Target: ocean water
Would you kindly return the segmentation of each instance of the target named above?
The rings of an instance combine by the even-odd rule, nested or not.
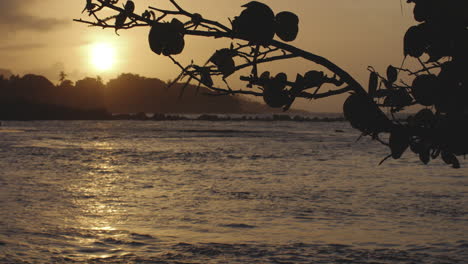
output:
[[[86,121],[68,122],[55,121],[51,122],[7,122],[0,129],[0,263],[410,263],[467,263],[468,255],[468,162],[462,161],[462,169],[455,171],[438,160],[424,167],[412,153],[406,153],[400,161],[389,160],[382,165],[377,165],[389,152],[384,146],[365,138],[356,143],[359,133],[344,123],[163,121]]]

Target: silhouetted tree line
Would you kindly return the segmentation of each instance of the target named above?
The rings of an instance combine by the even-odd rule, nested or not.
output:
[[[75,84],[68,80],[62,81],[60,85],[55,85],[45,77],[32,74],[27,74],[22,77],[13,74],[8,79],[0,75],[0,119],[7,120],[36,120],[40,119],[45,120],[84,119],[108,119],[112,116],[105,109],[103,102],[102,91],[102,83],[92,78],[86,78],[79,81]]]
[[[65,78],[65,74],[61,73],[61,82],[57,86],[43,76],[28,74],[23,76],[11,75],[8,79],[0,75],[0,119],[6,120],[11,119],[27,120],[38,119],[110,119],[110,113],[137,113],[141,112],[154,113],[256,113],[267,112],[269,109],[260,104],[244,100],[240,97],[228,97],[216,98],[203,94],[208,92],[207,88],[192,89],[181,97],[180,89],[168,89],[166,83],[156,78],[147,78],[133,74],[123,74],[105,84],[99,77],[95,78],[87,77],[75,83]],[[181,86],[184,84],[175,84],[176,88]]]
[[[118,78],[110,80],[105,86],[103,90],[104,99],[106,107],[112,112],[127,113],[143,112],[164,113],[241,113],[244,111],[242,107],[242,100],[238,97],[231,97],[217,98],[203,95],[207,91],[204,87],[196,92],[194,88],[191,93],[187,93],[180,97],[180,89],[168,89],[166,83],[156,78],[147,78],[132,74],[121,74]],[[182,84],[176,84],[177,87]]]

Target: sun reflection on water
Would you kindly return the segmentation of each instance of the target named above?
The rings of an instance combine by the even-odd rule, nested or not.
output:
[[[101,150],[88,158],[88,162],[83,164],[82,174],[71,181],[68,191],[74,195],[73,204],[79,210],[70,216],[67,222],[72,223],[79,232],[83,234],[83,238],[76,242],[78,246],[76,250],[77,254],[89,258],[106,258],[123,253],[122,245],[117,242],[124,236],[122,231],[118,226],[125,221],[124,217],[127,213],[124,205],[125,193],[125,185],[121,183],[127,181],[126,176],[119,172],[118,165],[115,164],[115,157],[108,154],[113,148],[111,143],[99,141],[100,142],[92,142],[94,148]]]

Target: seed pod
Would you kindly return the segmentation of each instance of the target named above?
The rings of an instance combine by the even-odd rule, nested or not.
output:
[[[298,16],[293,13],[289,12],[281,12],[276,15],[275,21],[276,19],[276,35],[282,40],[287,42],[294,41],[296,38],[298,34],[299,28],[299,20]]]

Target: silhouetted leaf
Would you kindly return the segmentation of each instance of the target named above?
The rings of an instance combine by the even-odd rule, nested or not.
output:
[[[440,72],[438,76],[438,80],[440,88],[437,94],[437,99],[435,103],[436,108],[439,112],[446,113],[456,111],[462,107],[467,105],[466,102],[468,88],[467,85],[468,84],[466,70],[468,67],[467,63],[456,63],[452,61],[443,64]]]
[[[269,106],[273,108],[280,108],[288,104],[290,99],[286,91],[280,91],[270,88],[272,87],[266,86],[264,87],[263,96],[264,102]]]
[[[351,94],[344,103],[343,108],[344,115],[346,119],[350,122],[353,127],[365,133],[370,134],[388,130],[392,125],[390,121],[386,117],[373,102],[367,96],[359,94]]]
[[[287,75],[284,73],[278,73],[275,77],[271,79],[267,79],[265,82],[263,94],[263,98],[266,104],[273,108],[280,108],[288,104],[291,100],[289,96],[287,91],[284,90],[286,86],[287,79]],[[262,80],[264,80],[269,76],[269,72],[264,72],[261,77]]]
[[[201,79],[200,79],[203,84],[209,87],[213,86],[213,84],[214,84],[210,74],[210,72],[208,68],[202,67],[199,72],[201,77]]]
[[[297,74],[296,77],[296,79],[290,90],[290,92],[293,98],[295,97],[301,92],[306,89],[306,84],[305,77],[299,74]]]
[[[417,25],[409,28],[404,37],[404,54],[405,56],[410,55],[410,56],[418,58],[422,56],[425,51],[427,39],[426,41],[426,35],[423,26],[419,25]]]
[[[375,97],[378,86],[378,74],[375,72],[371,72],[370,75],[369,79],[369,83],[368,92],[370,96]]]
[[[402,128],[398,129],[396,129],[392,131],[389,139],[389,143],[391,150],[393,159],[399,159],[409,146],[410,144],[410,136],[406,130]]]
[[[268,71],[266,71],[262,73],[259,78],[261,78],[259,79],[266,81],[264,80],[269,80],[270,78],[270,72]]]
[[[202,15],[198,13],[194,13],[191,17],[191,20],[193,24],[198,25],[201,23],[203,19]]]
[[[247,39],[250,43],[255,44],[259,44],[266,45],[273,39],[275,32],[275,16],[271,8],[264,4],[256,1],[253,1],[241,6],[246,8],[239,16],[234,18],[233,25],[233,31],[238,37]]]
[[[117,30],[123,27],[127,18],[127,16],[125,12],[120,12],[115,18],[115,32],[117,32]]]
[[[174,18],[170,23],[165,23],[155,22],[152,26],[149,35],[149,43],[151,50],[159,55],[162,54],[166,56],[171,55],[175,55],[180,54],[183,50],[185,45],[184,36],[184,25],[178,20]]]
[[[284,90],[286,86],[287,82],[287,75],[284,73],[278,73],[275,77],[273,81],[275,82],[276,89],[280,90]]]
[[[430,162],[430,154],[429,150],[424,150],[420,152],[419,155],[420,160],[426,165]]]
[[[217,50],[214,55],[210,58],[210,62],[211,62],[217,66],[219,71],[223,74],[223,77],[226,77],[230,75],[235,72],[235,63],[233,57],[234,53],[235,52],[230,49],[220,49],[222,50]]]
[[[373,97],[376,98],[381,98],[386,97],[393,93],[393,91],[392,90],[384,89],[380,89],[375,92]]]
[[[388,82],[393,83],[397,80],[398,72],[396,68],[391,65],[389,65],[387,69],[387,78]]]
[[[434,8],[434,1],[432,0],[428,1],[427,0],[423,1],[415,1],[414,13],[414,17],[416,21],[421,22],[426,21],[431,15],[435,10],[433,10]]]
[[[422,152],[423,148],[424,148],[423,144],[419,141],[420,142],[412,142],[410,145],[410,149],[413,153],[418,154],[421,152]]]
[[[289,42],[295,40],[298,34],[299,28],[299,20],[298,16],[293,13],[289,12],[281,12],[276,15],[276,34],[281,40]]]
[[[414,80],[411,88],[412,94],[416,101],[420,104],[426,106],[430,106],[434,104],[436,100],[438,86],[439,84],[437,76],[430,74],[432,75],[423,75],[417,76]]]
[[[431,159],[435,159],[439,156],[441,151],[438,149],[433,149],[431,153]]]
[[[135,9],[135,5],[133,1],[129,0],[126,3],[124,8],[127,13],[128,14],[133,13]]]
[[[92,0],[86,0],[86,4],[85,7],[81,13],[85,12],[83,11],[88,11],[90,15],[92,15],[90,14],[94,11],[93,10],[96,6],[96,4],[92,3]]]
[[[324,74],[323,72],[315,71],[308,71],[304,76],[304,83],[305,87],[303,88],[307,88],[320,87],[324,82]]]
[[[442,151],[441,153],[441,157],[444,162],[449,165],[452,165],[453,168],[460,168],[460,164],[459,161],[456,156],[452,153],[450,153],[446,151]]]
[[[413,117],[414,126],[418,127],[422,127],[429,128],[434,126],[436,121],[435,116],[431,110],[429,109],[422,109]]]
[[[397,90],[388,90],[391,91],[389,95],[385,98],[384,103],[385,106],[394,107],[400,109],[409,105],[413,102],[411,97],[405,89],[399,89]]]

